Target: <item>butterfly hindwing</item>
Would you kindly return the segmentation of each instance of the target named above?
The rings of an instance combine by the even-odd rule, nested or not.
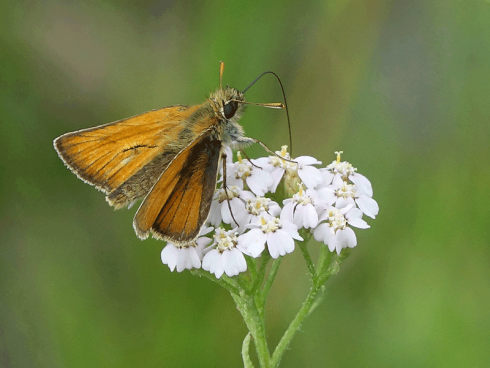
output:
[[[141,238],[147,238],[150,229],[155,237],[179,244],[189,244],[196,238],[209,213],[213,195],[215,190],[222,143],[214,126],[201,134],[197,138],[177,155],[160,177],[150,192],[144,200],[135,216],[133,224],[137,235]]]

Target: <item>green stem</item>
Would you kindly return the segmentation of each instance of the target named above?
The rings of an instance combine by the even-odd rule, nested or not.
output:
[[[319,276],[314,282],[306,299],[302,306],[279,342],[271,358],[270,365],[273,368],[278,366],[283,355],[287,349],[293,337],[300,327],[306,317],[318,306],[321,299],[317,299],[318,293],[323,289],[323,285],[330,276],[337,273],[341,262],[347,257],[350,252],[349,250],[345,250],[339,255],[335,255],[332,259],[331,265],[325,270],[319,270]]]
[[[232,294],[232,296],[253,338],[259,362],[261,368],[270,368],[270,353],[268,349],[265,332],[265,325],[263,317],[259,312],[255,304],[254,295],[249,296],[242,293],[240,295]]]
[[[271,367],[276,367],[278,366],[283,355],[290,343],[292,339],[304,320],[308,315],[313,305],[317,295],[320,288],[318,287],[312,286],[308,295],[306,299],[301,308],[291,323],[279,342],[272,356],[271,361]]]
[[[257,276],[257,270],[256,259],[253,258],[249,256],[245,256],[246,262],[247,262],[247,266],[251,276],[252,280],[255,280]]]
[[[253,364],[250,358],[249,352],[250,348],[250,343],[252,339],[250,332],[245,336],[242,346],[242,357],[244,364],[244,368],[254,368]]]
[[[308,269],[312,279],[315,280],[317,276],[314,264],[308,251],[306,242],[296,242],[298,243],[306,263]]]
[[[269,254],[265,251],[262,257],[260,267],[256,277],[254,280],[254,283],[251,288],[252,292],[252,293],[256,293],[262,284],[265,277],[267,267],[268,263],[271,258]]]
[[[322,245],[317,263],[317,273],[321,275],[324,271],[325,265],[331,264],[330,263],[331,259],[333,255],[333,253],[329,251],[328,246],[326,245]]]
[[[280,265],[282,261],[283,257],[278,257],[280,258],[275,259],[272,264],[271,269],[263,287],[262,292],[257,295],[259,295],[261,304],[264,305],[268,296],[271,287],[274,280],[276,276]]]

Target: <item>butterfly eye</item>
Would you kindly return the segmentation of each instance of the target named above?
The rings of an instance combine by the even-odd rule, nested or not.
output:
[[[236,112],[238,107],[238,103],[235,101],[230,101],[224,105],[223,109],[224,115],[226,119],[229,119],[234,116]]]

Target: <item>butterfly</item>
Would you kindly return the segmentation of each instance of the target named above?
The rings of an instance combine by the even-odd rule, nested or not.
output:
[[[133,226],[138,237],[145,240],[151,232],[153,237],[183,246],[193,245],[208,216],[217,181],[220,160],[225,164],[225,147],[240,149],[253,143],[262,143],[256,139],[245,137],[243,129],[238,122],[248,104],[274,108],[283,108],[282,103],[250,103],[245,101],[244,93],[251,85],[242,92],[228,86],[222,87],[224,63],[220,61],[220,87],[202,104],[193,106],[175,105],[157,109],[111,123],[64,134],[54,140],[54,148],[67,167],[82,180],[105,193],[107,202],[116,209],[130,207],[136,200],[144,198],[134,217]]]

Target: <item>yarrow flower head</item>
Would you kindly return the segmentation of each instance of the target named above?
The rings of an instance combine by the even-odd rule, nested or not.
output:
[[[312,157],[304,156],[292,159],[287,151],[287,146],[283,146],[276,156],[269,156],[250,161],[242,159],[239,152],[237,162],[230,161],[231,154],[227,153],[226,170],[221,171],[221,188],[216,189],[206,224],[214,227],[204,227],[194,244],[188,245],[168,244],[162,251],[162,262],[168,265],[170,269],[180,272],[185,269],[201,268],[221,278],[225,273],[229,278],[247,270],[246,257],[259,258],[266,249],[273,259],[295,251],[295,241],[305,241],[298,231],[310,231],[316,240],[325,244],[329,251],[340,254],[344,248],[353,248],[358,244],[353,228],[366,229],[370,227],[362,218],[364,214],[374,219],[380,210],[374,198],[370,181],[362,175],[348,162],[339,160],[342,152],[336,152],[338,158],[324,168],[316,168],[321,162]],[[282,194],[275,193],[281,181],[286,189]],[[294,192],[290,190],[292,185],[296,185]],[[285,192],[289,198],[283,198]],[[222,174],[226,171],[226,179]]]

